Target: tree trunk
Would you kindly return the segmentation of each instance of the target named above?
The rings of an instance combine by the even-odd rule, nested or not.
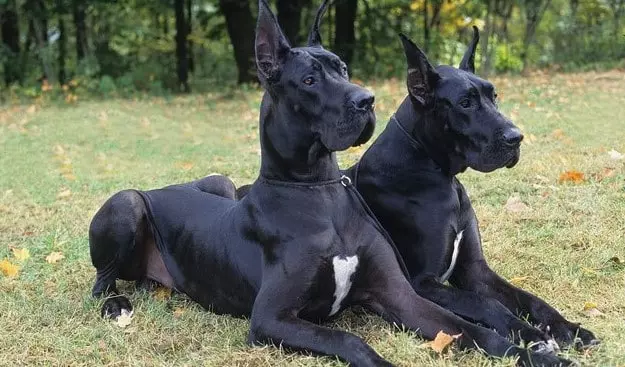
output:
[[[299,45],[303,38],[301,32],[301,17],[303,8],[311,4],[311,0],[277,0],[278,21],[292,46]]]
[[[622,16],[625,11],[625,0],[611,0],[609,4],[613,15],[613,36],[618,38],[621,28],[620,21]]]
[[[63,18],[63,14],[59,14],[58,27],[59,25],[59,33],[60,33],[58,42],[59,52],[58,56],[59,72],[59,82],[62,86],[66,81],[66,68],[65,63],[67,52],[67,37],[65,25],[65,22]]]
[[[0,14],[0,32],[2,36],[2,42],[5,48],[9,53],[8,57],[5,62],[4,69],[4,78],[7,86],[20,81],[22,76],[21,69],[21,63],[18,62],[20,54],[20,41],[18,15],[16,11],[16,7],[15,0],[10,0],[5,5]]]
[[[48,26],[47,11],[43,0],[30,0],[25,3],[25,7],[29,13],[33,28],[39,55],[45,77],[51,85],[56,83],[56,76],[53,70],[52,60],[50,51],[48,48]]]
[[[258,82],[255,70],[254,45],[255,29],[255,21],[252,15],[250,8],[249,0],[219,0],[220,8],[225,17],[228,32],[234,52],[234,55],[238,70],[238,84]]]
[[[335,5],[336,9],[335,20],[335,52],[348,66],[352,61],[356,47],[355,26],[355,22],[357,14],[357,0],[338,0]]]
[[[482,63],[480,71],[480,75],[485,78],[490,74],[492,67],[492,61],[489,44],[492,33],[493,27],[493,16],[494,0],[487,0],[487,6],[484,29],[482,33],[481,42],[481,47]]]
[[[188,36],[190,36],[192,32],[192,25],[193,21],[192,12],[192,4],[193,0],[187,0],[187,20],[188,30],[187,34],[188,48],[188,64],[189,70],[192,74],[195,69],[193,50],[193,46],[192,42]]]
[[[73,0],[72,4],[73,12],[73,21],[75,29],[76,35],[76,52],[77,60],[80,61],[86,56],[88,44],[87,43],[86,15],[86,1],[82,0]]]
[[[423,43],[424,52],[427,53],[429,48],[430,38],[429,18],[428,11],[428,0],[424,0],[423,19],[424,45]]]
[[[176,27],[176,34],[175,38],[176,42],[177,70],[180,91],[186,93],[191,92],[188,83],[188,70],[187,39],[188,28],[185,19],[185,0],[174,0]]]
[[[523,64],[523,74],[527,73],[529,69],[528,54],[530,45],[533,43],[535,34],[539,24],[546,10],[550,4],[551,0],[525,0],[525,13],[526,23],[523,41],[523,45],[520,57]]]

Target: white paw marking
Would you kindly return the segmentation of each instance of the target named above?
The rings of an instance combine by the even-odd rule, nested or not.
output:
[[[439,279],[440,282],[443,283],[447,281],[453,272],[453,271],[455,267],[459,251],[460,244],[463,237],[463,234],[464,230],[458,233],[454,241],[454,247],[450,264],[448,268],[445,272]]]
[[[550,339],[546,341],[547,342],[542,341],[535,344],[534,345],[535,348],[533,348],[536,352],[541,353],[555,354],[556,353],[560,350],[559,346],[555,340],[551,339]]]
[[[341,303],[348,294],[352,284],[351,279],[352,274],[354,273],[358,265],[358,257],[354,255],[354,256],[343,258],[343,259],[336,255],[333,259],[333,264],[335,283],[334,302],[331,311],[329,315],[332,316],[340,310]]]
[[[124,328],[128,326],[132,322],[133,310],[121,309],[121,314],[116,318],[115,323],[118,327]]]

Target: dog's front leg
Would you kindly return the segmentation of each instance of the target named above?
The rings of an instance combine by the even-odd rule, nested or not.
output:
[[[546,333],[522,320],[515,315],[496,299],[471,291],[445,286],[432,276],[424,276],[412,280],[412,285],[419,295],[464,318],[495,329],[501,335],[505,337],[512,336],[513,340],[520,339],[526,342],[535,343],[533,349],[537,350],[554,351]]]
[[[465,230],[465,238],[461,247],[456,268],[450,279],[451,284],[459,288],[474,291],[485,296],[491,297],[497,300],[513,312],[523,317],[528,316],[529,320],[551,334],[557,342],[563,345],[569,345],[573,344],[577,347],[589,346],[599,343],[593,333],[567,320],[556,310],[543,300],[536,296],[512,285],[493,271],[489,266],[483,256],[479,234],[476,223]]]
[[[536,353],[530,350],[521,348],[513,344],[505,338],[491,330],[469,322],[444,309],[436,304],[417,295],[405,278],[400,274],[386,282],[381,282],[387,286],[373,289],[366,306],[381,315],[385,320],[405,327],[432,341],[440,330],[451,335],[456,335],[458,345],[464,349],[474,349],[478,348],[493,356],[502,357],[518,357],[518,365],[523,366],[568,366],[572,364],[570,361],[559,358],[553,354],[543,353]]]
[[[299,318],[297,314],[300,305],[295,304],[304,298],[305,289],[296,287],[302,285],[295,279],[290,279],[280,282],[264,283],[255,301],[251,319],[251,327],[247,342],[253,345],[269,343],[282,346],[289,349],[321,355],[336,356],[354,366],[392,366],[392,364],[381,357],[363,340],[354,334],[321,326]]]

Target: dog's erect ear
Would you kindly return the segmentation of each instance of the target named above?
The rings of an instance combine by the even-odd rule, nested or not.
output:
[[[408,90],[413,99],[425,106],[428,101],[428,98],[431,94],[435,85],[439,81],[440,77],[428,60],[425,54],[404,34],[400,34],[407,60],[408,67],[407,84]]]
[[[259,0],[259,11],[256,32],[255,47],[257,68],[259,77],[261,81],[274,79],[278,76],[285,58],[290,49],[290,46],[266,0]]]
[[[321,47],[322,41],[319,28],[320,28],[320,23],[328,7],[332,0],[324,0],[318,10],[312,27],[309,34],[308,41],[308,47]]]
[[[459,69],[468,72],[475,73],[475,67],[474,63],[476,48],[479,41],[479,29],[474,24],[473,29],[473,38],[467,49],[459,66]]]

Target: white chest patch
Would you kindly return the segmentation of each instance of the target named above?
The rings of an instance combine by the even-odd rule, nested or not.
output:
[[[335,284],[334,301],[331,309],[330,316],[332,316],[340,310],[341,303],[348,294],[352,284],[351,279],[352,274],[355,272],[358,265],[358,257],[354,255],[354,256],[343,258],[336,256],[333,259],[333,265]]]
[[[443,283],[447,281],[453,272],[453,271],[455,267],[459,251],[460,244],[462,240],[464,230],[458,233],[454,241],[454,245],[452,256],[449,267],[448,268],[445,272],[439,279],[440,282]]]

